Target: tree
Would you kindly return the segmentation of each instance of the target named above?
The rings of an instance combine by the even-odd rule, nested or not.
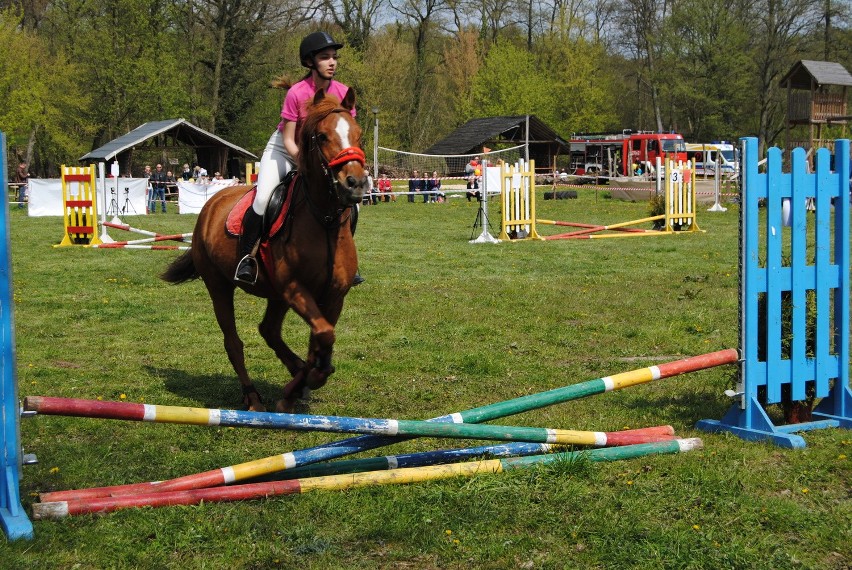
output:
[[[353,49],[360,52],[365,50],[368,44],[379,13],[387,6],[386,0],[324,0],[323,4],[326,12],[334,22],[344,33],[347,45]]]
[[[751,110],[757,120],[752,122],[751,132],[757,132],[761,147],[773,143],[778,135],[784,130],[784,101],[778,84],[783,75],[802,54],[807,52],[807,41],[818,28],[821,15],[822,0],[758,0],[751,5],[752,43],[750,52],[756,73],[753,78],[751,93],[755,103]]]
[[[401,24],[409,33],[414,57],[410,81],[411,87],[410,91],[411,101],[408,107],[408,122],[400,137],[404,148],[413,148],[423,146],[425,142],[424,133],[429,130],[427,124],[431,120],[429,107],[437,102],[427,97],[427,76],[430,70],[427,59],[431,42],[438,35],[439,29],[437,18],[448,7],[444,0],[393,0],[392,5],[393,9],[406,19]]]
[[[16,159],[30,163],[31,171],[44,175],[58,170],[57,165],[85,154],[85,143],[93,127],[87,121],[83,110],[89,105],[89,99],[75,83],[75,77],[81,70],[60,53],[51,54],[46,44],[38,37],[21,29],[19,13],[7,10],[0,13],[0,96],[4,102],[0,110],[0,130],[6,133],[10,152]]]
[[[754,67],[748,56],[749,31],[744,23],[748,21],[746,4],[740,0],[686,0],[677,4],[665,26],[665,66],[668,71],[662,82],[678,112],[679,128],[688,139],[703,142],[718,139],[732,139],[739,135],[737,126],[743,119],[741,113],[750,97],[748,78]]]

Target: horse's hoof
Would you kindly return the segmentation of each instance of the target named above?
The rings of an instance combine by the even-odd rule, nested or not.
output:
[[[321,388],[326,384],[328,378],[334,371],[334,367],[332,367],[326,371],[322,371],[314,368],[310,370],[305,381],[305,384],[309,389],[314,390]]]
[[[307,401],[311,399],[312,390],[306,386],[303,389],[299,398],[302,401]]]
[[[255,412],[267,412],[266,408],[263,404],[259,403],[254,405],[252,404],[248,405],[248,411]]]
[[[281,399],[276,402],[276,413],[293,413],[295,408],[295,400],[285,399]]]

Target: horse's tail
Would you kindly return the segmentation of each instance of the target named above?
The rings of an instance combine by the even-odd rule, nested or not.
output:
[[[186,251],[172,262],[160,276],[164,281],[175,284],[183,283],[200,277],[195,265],[190,251]]]

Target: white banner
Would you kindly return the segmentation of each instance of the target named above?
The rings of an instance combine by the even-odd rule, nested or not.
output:
[[[107,215],[145,215],[146,179],[118,178],[118,192],[112,194],[115,188],[114,179],[106,179],[107,194],[105,199],[100,182],[96,178],[97,192],[96,200],[99,214],[107,207]],[[63,208],[61,179],[37,179],[31,178],[28,182],[28,215],[33,217],[50,216],[63,216]],[[68,188],[74,193],[76,184]]]
[[[178,210],[180,214],[195,214],[199,213],[206,202],[221,189],[238,184],[234,179],[226,179],[224,180],[212,180],[206,184],[198,184],[180,180],[177,182],[178,190]]]

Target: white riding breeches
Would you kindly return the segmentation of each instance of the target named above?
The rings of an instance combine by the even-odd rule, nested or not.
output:
[[[252,206],[255,213],[262,216],[265,212],[266,207],[273,191],[288,172],[294,168],[294,162],[284,146],[282,133],[277,128],[270,138],[265,148],[260,161],[257,182],[257,190]]]

